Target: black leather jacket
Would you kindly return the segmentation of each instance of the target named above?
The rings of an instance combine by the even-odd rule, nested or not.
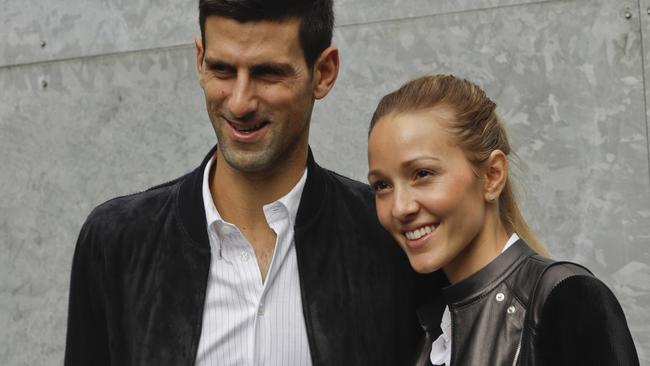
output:
[[[201,193],[203,170],[214,149],[197,169],[182,177],[144,192],[111,200],[101,205],[92,212],[81,230],[75,252],[72,269],[65,365],[194,365],[201,330],[202,316],[211,256]],[[416,295],[423,293],[406,257],[379,224],[376,218],[373,195],[368,186],[333,173],[318,166],[309,152],[307,179],[296,218],[295,239],[304,316],[313,365],[404,365],[411,362],[422,333],[416,317]]]
[[[468,278],[444,289],[444,301],[433,303],[418,310],[421,322],[427,333],[427,339],[421,348],[416,365],[431,365],[429,358],[431,343],[441,332],[439,325],[445,305],[449,305],[452,322],[452,345],[451,366],[538,365],[639,365],[638,357],[621,307],[609,289],[582,266],[567,262],[554,262],[535,253],[520,239],[488,265]]]

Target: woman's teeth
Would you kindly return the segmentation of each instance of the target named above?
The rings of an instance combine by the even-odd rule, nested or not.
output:
[[[429,234],[435,230],[435,226],[433,225],[428,225],[430,226],[425,226],[415,230],[406,232],[405,235],[409,240],[416,240],[428,234]]]

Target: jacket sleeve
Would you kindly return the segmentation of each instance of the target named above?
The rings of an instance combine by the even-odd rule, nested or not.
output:
[[[539,324],[536,346],[541,365],[639,365],[637,353],[621,306],[609,288],[594,276],[578,275],[563,280],[549,294],[542,310]]]
[[[64,366],[89,365],[110,365],[108,346],[108,339],[103,294],[102,272],[104,267],[101,252],[94,241],[90,226],[87,221],[80,233],[76,246],[73,259],[71,274],[67,331]]]

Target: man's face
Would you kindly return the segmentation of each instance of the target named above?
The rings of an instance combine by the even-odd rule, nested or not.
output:
[[[197,41],[197,64],[199,79],[205,95],[208,114],[217,135],[219,153],[232,168],[245,173],[268,173],[286,161],[300,156],[307,151],[309,124],[314,101],[314,84],[312,72],[306,63],[299,40],[299,20],[292,19],[280,22],[262,21],[239,22],[232,19],[210,15],[205,22],[205,50]]]

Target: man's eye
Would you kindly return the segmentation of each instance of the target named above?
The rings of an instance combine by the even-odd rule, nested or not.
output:
[[[277,77],[282,76],[284,75],[283,71],[276,68],[268,67],[261,67],[254,70],[254,75],[261,77]]]
[[[210,71],[221,75],[230,74],[234,73],[234,70],[226,65],[220,64],[210,64],[208,67]]]

